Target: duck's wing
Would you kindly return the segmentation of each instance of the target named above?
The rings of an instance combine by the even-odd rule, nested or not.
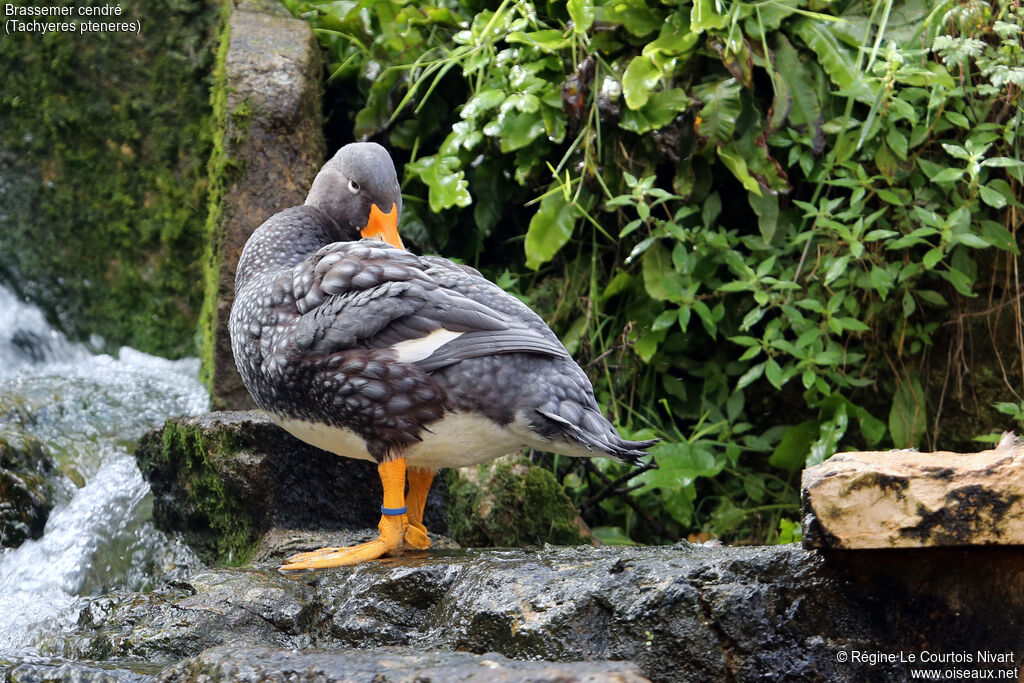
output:
[[[292,329],[291,347],[296,354],[327,355],[356,348],[389,349],[397,362],[409,363],[428,373],[470,358],[507,353],[532,353],[552,357],[569,358],[566,350],[536,315],[514,298],[474,273],[442,259],[423,258],[378,242],[364,242],[330,244],[307,261],[295,267],[291,274],[291,288],[300,317]],[[521,307],[537,321],[524,316]]]

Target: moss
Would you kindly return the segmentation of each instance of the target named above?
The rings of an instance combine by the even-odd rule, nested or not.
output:
[[[222,200],[228,184],[229,165],[226,150],[226,137],[228,133],[226,59],[230,44],[230,27],[228,20],[231,10],[231,4],[226,1],[222,7],[222,19],[221,30],[213,75],[210,102],[211,109],[212,145],[207,165],[208,188],[206,221],[203,232],[205,245],[202,260],[202,288],[204,294],[198,322],[199,352],[201,363],[200,379],[208,389],[212,390],[218,311],[220,272],[220,229],[223,211]]]
[[[160,435],[149,435],[140,444],[138,456],[141,468],[155,490],[175,490],[180,504],[176,509],[156,506],[154,510],[155,522],[162,528],[180,529],[189,545],[196,549],[204,560],[221,564],[240,565],[247,563],[254,554],[259,535],[257,528],[241,501],[226,487],[221,473],[215,464],[218,459],[238,451],[243,446],[228,433],[219,432],[212,438],[196,427],[170,420]]]
[[[54,505],[54,487],[50,480],[54,472],[53,460],[41,443],[29,437],[20,444],[16,445],[0,437],[0,547],[19,547],[25,540],[41,538],[49,514]]]
[[[449,535],[459,543],[468,546],[517,546],[549,543],[563,545],[574,545],[590,541],[583,529],[577,511],[553,474],[521,458],[515,460],[501,459],[464,472],[451,470],[448,477],[449,493]]]
[[[196,321],[202,295],[200,258],[207,207],[206,163],[211,145],[209,86],[219,3],[212,0],[130,0],[122,4],[126,17],[142,22],[142,36],[125,33],[63,34],[13,34],[0,41],[0,59],[5,65],[5,86],[0,95],[0,178],[6,178],[0,198],[0,278],[43,307],[51,321],[78,339],[98,333],[111,349],[122,344],[171,357],[194,353]]]

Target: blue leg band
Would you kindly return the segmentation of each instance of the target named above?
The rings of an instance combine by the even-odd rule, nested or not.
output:
[[[407,505],[400,508],[388,508],[381,505],[381,514],[389,516],[393,516],[405,514],[407,513]]]

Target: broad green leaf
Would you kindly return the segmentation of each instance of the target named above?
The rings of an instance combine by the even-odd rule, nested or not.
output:
[[[406,173],[412,177],[418,177],[429,189],[428,199],[431,211],[438,213],[453,206],[468,206],[472,202],[464,172],[457,157],[426,156],[406,165]]]
[[[520,149],[527,146],[534,140],[545,132],[545,127],[541,116],[535,112],[523,112],[510,110],[505,113],[504,118],[498,133],[501,151],[506,153]]]
[[[702,136],[719,143],[725,143],[732,139],[735,130],[736,122],[742,110],[741,93],[743,88],[734,77],[716,82],[702,85],[694,89],[694,93],[703,104],[696,126],[697,132]]]
[[[549,188],[549,193],[541,200],[539,209],[531,219],[524,242],[527,267],[535,270],[552,258],[570,240],[580,213],[578,208],[567,199],[559,186],[556,184]]]
[[[915,448],[919,446],[926,430],[926,398],[919,378],[915,373],[901,379],[896,389],[891,406],[889,416],[889,430],[896,448]]]
[[[617,0],[599,7],[604,16],[597,16],[598,20],[616,24],[622,24],[630,34],[639,37],[645,36],[660,28],[663,23],[663,16],[661,12],[652,8],[653,3],[649,4],[644,0]]]
[[[700,33],[690,31],[689,16],[681,9],[669,17],[662,26],[658,38],[645,45],[642,51],[643,56],[655,58],[675,58],[677,67],[681,62],[686,61],[694,51],[700,39]]]
[[[801,469],[804,465],[812,443],[818,437],[821,424],[820,420],[809,420],[796,425],[787,426],[782,438],[768,459],[770,465],[793,472]]]
[[[958,269],[951,268],[947,271],[938,271],[941,276],[953,285],[956,290],[962,295],[970,297],[976,296],[972,290],[972,282],[970,278]]]
[[[729,17],[724,14],[718,14],[715,10],[715,4],[714,0],[694,0],[690,17],[690,27],[692,31],[699,34],[709,30],[719,30],[725,28],[729,22]]]
[[[814,83],[800,59],[798,53],[781,32],[776,35],[774,63],[778,71],[775,79],[777,87],[784,87],[790,95],[789,119],[795,126],[806,125],[812,129],[811,138],[817,140],[822,134],[823,117],[820,102]],[[773,108],[778,106],[776,97]]]
[[[681,303],[686,300],[686,293],[678,273],[674,270],[669,252],[662,244],[661,241],[657,241],[646,251],[643,257],[642,271],[645,288],[650,296],[657,300]]]
[[[1016,244],[1013,234],[1000,224],[991,220],[983,220],[981,223],[981,233],[983,238],[992,246],[1017,254],[1019,254],[1019,250]]]
[[[1005,207],[1007,203],[1006,197],[1001,193],[987,186],[981,185],[979,189],[980,196],[983,201],[990,206],[996,209],[1001,209]]]
[[[577,33],[586,33],[594,23],[595,15],[593,0],[567,0],[566,7],[573,24],[573,30]]]
[[[863,103],[870,104],[874,101],[876,93],[874,88],[869,87],[857,65],[853,52],[840,42],[832,30],[832,24],[801,17],[792,23],[794,31],[817,56],[819,62],[832,81],[843,91]]]
[[[940,183],[955,182],[960,180],[964,173],[964,169],[949,168],[945,168],[930,179],[936,183]]]
[[[684,111],[690,100],[683,90],[675,88],[665,91],[654,93],[643,107],[638,110],[626,109],[622,114],[619,125],[622,128],[640,134],[661,128],[672,122],[680,111]]]
[[[642,55],[632,58],[623,75],[622,86],[626,104],[630,109],[637,110],[647,104],[653,89],[662,77],[662,73],[655,65],[651,59]]]

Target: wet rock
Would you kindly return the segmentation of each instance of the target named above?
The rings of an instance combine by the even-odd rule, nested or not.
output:
[[[905,451],[843,453],[804,471],[802,487],[805,515],[803,539],[806,547],[858,549],[963,545],[1024,544],[1024,445],[1008,434],[996,449],[970,454]]]
[[[54,487],[50,480],[54,473],[54,463],[42,444],[27,436],[19,446],[0,438],[0,547],[18,547],[27,539],[36,539],[42,536],[46,521],[54,504]]]
[[[514,547],[547,543],[563,545],[575,545],[592,541],[591,533],[557,480],[550,471],[534,465],[521,456],[513,455],[474,467],[448,470],[450,525],[449,534],[458,543],[465,546]]]
[[[138,660],[154,663],[172,663],[219,645],[245,646],[262,645],[293,648],[308,647],[316,627],[319,608],[309,587],[281,576],[275,572],[236,570],[201,571],[186,581],[179,581],[151,593],[114,592],[92,600],[79,617],[79,631],[67,641],[65,654],[96,660]]]
[[[254,406],[235,369],[227,323],[232,303],[236,264],[249,234],[270,216],[287,207],[301,204],[325,156],[320,98],[323,66],[319,47],[308,23],[293,18],[278,2],[245,0],[232,10],[228,25],[227,49],[221,53],[214,107],[219,129],[210,167],[214,195],[210,232],[219,251],[214,257],[201,323],[204,335],[203,370],[215,408],[246,408]]]
[[[37,658],[30,662],[17,662],[0,659],[0,679],[6,683],[146,683],[153,680],[153,675],[115,667],[107,667],[98,662],[39,661]]]
[[[322,652],[298,652],[267,648],[249,648],[241,650],[219,646],[163,672],[159,680],[164,683],[219,681],[258,682],[269,680],[285,680],[297,682],[338,680],[355,683],[422,683],[458,681],[478,683],[640,683],[647,681],[632,664],[625,662],[570,662],[560,663],[510,660],[498,654],[476,655],[462,652],[424,651],[390,648],[381,648],[370,651]]]
[[[72,640],[94,646],[76,649],[86,656],[173,658],[199,655],[199,660],[171,670],[176,678],[205,672],[202,651],[211,646],[241,643],[276,648],[312,648],[310,667],[328,667],[323,652],[354,656],[351,651],[401,647],[430,652],[498,653],[513,660],[555,662],[635,662],[643,675],[654,681],[769,680],[885,681],[910,679],[907,664],[851,659],[851,653],[992,652],[1024,657],[1024,549],[936,549],[900,552],[837,552],[826,556],[794,546],[750,548],[679,546],[657,548],[589,547],[518,550],[463,550],[416,553],[349,568],[282,576],[274,570],[210,570],[187,582],[156,593],[94,598]],[[264,668],[244,669],[246,656],[235,657],[212,653],[208,680],[254,677]]]
[[[184,540],[208,563],[242,564],[254,556],[261,537],[272,529],[300,531],[340,529],[375,530],[380,517],[381,483],[373,463],[340,457],[302,443],[272,423],[263,413],[221,412],[168,421],[163,430],[152,432],[141,440],[135,454],[141,471],[150,484],[154,497],[154,521],[161,530],[181,533]],[[430,530],[444,533],[448,521],[444,506],[446,485],[439,476],[428,499],[424,522]]]

